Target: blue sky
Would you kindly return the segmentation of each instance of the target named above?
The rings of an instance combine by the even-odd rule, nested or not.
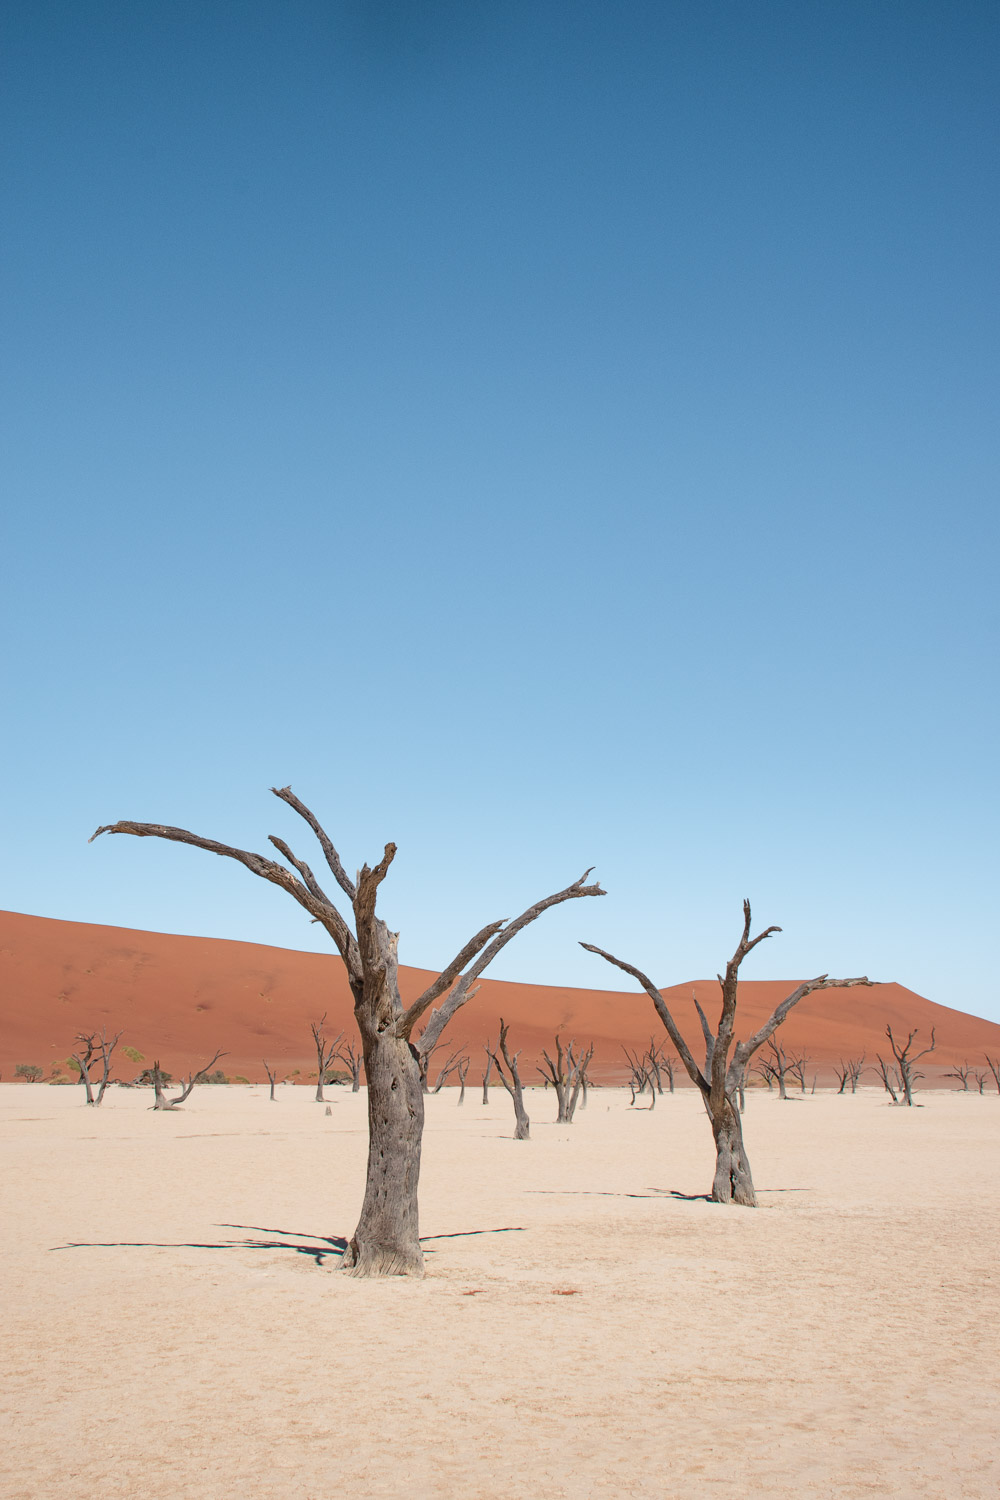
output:
[[[3,907],[51,916],[312,948],[324,941],[295,905],[230,863],[151,841],[85,839],[118,817],[172,823],[254,849],[279,832],[309,859],[308,840],[266,788],[290,782],[329,827],[349,868],[400,845],[381,903],[408,963],[441,965],[483,921],[510,914],[594,864],[609,896],[555,911],[507,950],[494,976],[603,987],[615,981],[575,940],[599,942],[671,983],[716,972],[736,942],[742,896],[785,933],[753,956],[747,978],[866,972],[978,1014],[1000,1018],[992,952],[997,904],[997,100],[1000,12],[979,3],[467,3],[99,4],[12,0],[2,30],[4,539]]]

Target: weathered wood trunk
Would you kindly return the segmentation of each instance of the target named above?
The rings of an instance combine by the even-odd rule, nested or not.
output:
[[[512,1097],[515,1115],[515,1128],[514,1139],[519,1141],[530,1139],[530,1119],[524,1107],[522,1087],[518,1081]]]
[[[717,1161],[711,1197],[714,1202],[756,1207],[757,1203],[749,1162],[744,1147],[739,1112],[732,1099],[727,1096],[718,1113],[712,1115],[712,1126],[717,1152]]]
[[[424,1275],[418,1223],[418,1189],[424,1110],[419,1064],[414,1050],[406,1040],[362,1026],[362,1035],[368,1090],[369,1146],[365,1195],[359,1221],[343,1259],[343,1268],[359,1276]]]

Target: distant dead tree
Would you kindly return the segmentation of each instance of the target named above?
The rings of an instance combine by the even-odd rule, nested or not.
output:
[[[319,1022],[311,1022],[310,1027],[316,1052],[318,1064],[317,1087],[314,1102],[325,1103],[323,1088],[332,1063],[336,1057],[343,1034],[342,1030],[333,1041],[328,1043],[325,1036],[326,1013],[324,1013]]]
[[[637,1097],[641,1097],[648,1085],[652,1099],[648,1109],[654,1109],[656,1101],[655,1075],[647,1053],[641,1054],[631,1051],[623,1045],[622,1049],[628,1062],[630,1073],[628,1084],[630,1091],[630,1107],[634,1107]]]
[[[996,1085],[998,1093],[1000,1095],[1000,1058],[994,1059],[984,1053],[985,1060]]]
[[[769,1092],[773,1091],[775,1076],[774,1070],[768,1058],[762,1056],[754,1065],[753,1071],[756,1072],[765,1084]]]
[[[575,1112],[586,1078],[588,1068],[593,1055],[593,1044],[586,1053],[574,1054],[575,1040],[571,1041],[564,1053],[560,1037],[555,1035],[556,1061],[552,1060],[544,1049],[542,1053],[546,1067],[537,1069],[542,1077],[554,1086],[557,1099],[557,1123],[572,1123]]]
[[[935,1050],[935,1028],[931,1028],[930,1044],[920,1052],[912,1053],[913,1042],[918,1033],[918,1028],[911,1029],[905,1044],[898,1042],[893,1035],[890,1025],[886,1024],[886,1032],[894,1057],[905,1105],[913,1106],[913,1087],[917,1080],[926,1076],[921,1072],[916,1071],[915,1064],[922,1058]]]
[[[890,1096],[894,1104],[898,1102],[897,1089],[901,1088],[901,1083],[897,1071],[878,1054],[877,1061],[873,1066],[873,1070],[878,1072],[885,1090]]]
[[[662,1074],[666,1075],[668,1082],[668,1092],[672,1094],[675,1090],[675,1083],[674,1060],[665,1045],[657,1046],[655,1038],[651,1038],[647,1055],[656,1072],[658,1092],[662,1093]]]
[[[850,1083],[851,1093],[856,1093],[859,1079],[864,1069],[866,1059],[864,1052],[860,1058],[841,1059],[839,1066],[835,1066],[834,1070],[839,1081],[838,1094],[843,1094]]]
[[[464,1044],[451,1052],[440,1070],[433,1089],[429,1091],[435,1094],[439,1093],[451,1075],[459,1070],[464,1059]]]
[[[205,1077],[219,1059],[228,1054],[219,1049],[204,1067],[192,1071],[186,1081],[181,1080],[181,1093],[171,1096],[164,1092],[166,1082],[158,1060],[154,1061],[153,1068],[149,1070],[154,1090],[154,1110],[172,1110],[183,1104],[190,1095],[197,1083]]]
[[[354,1045],[351,1040],[337,1052],[337,1059],[344,1062],[350,1072],[352,1081],[352,1093],[360,1092],[360,1077],[363,1059],[362,1054]]]
[[[92,838],[107,833],[159,838],[184,843],[233,860],[286,892],[329,932],[345,966],[361,1035],[368,1090],[369,1148],[366,1187],[360,1219],[342,1260],[343,1268],[359,1276],[423,1275],[424,1263],[419,1237],[417,1193],[424,1114],[420,1075],[420,1046],[436,1043],[449,1022],[475,991],[476,981],[507,943],[550,908],[572,899],[605,894],[599,884],[586,885],[589,870],[571,885],[534,903],[513,921],[493,921],[476,934],[417,999],[405,1007],[398,989],[398,937],[376,913],[377,894],[397,851],[390,842],[374,870],[365,864],[352,882],[331,839],[307,806],[287,787],[272,791],[307,823],[318,841],[333,877],[353,908],[354,932],[320,885],[310,867],[276,836],[270,840],[290,869],[256,853],[229,846],[175,827],[125,821],[99,827]],[[416,1045],[412,1040],[414,1027],[430,1010],[430,1016]]]
[[[971,1067],[967,1061],[962,1064],[957,1066],[951,1071],[944,1073],[943,1077],[956,1079],[961,1085],[961,1091],[969,1091],[969,1079],[972,1073]]]
[[[487,1056],[487,1061],[482,1077],[482,1105],[488,1105],[489,1099],[489,1083],[493,1066],[493,1056],[490,1050],[489,1042],[483,1043]]]
[[[460,1088],[459,1098],[457,1102],[459,1106],[463,1105],[465,1096],[466,1086],[466,1075],[472,1059],[464,1057],[460,1062],[458,1066],[458,1073]]]
[[[787,1100],[786,1077],[792,1069],[792,1062],[781,1043],[772,1036],[768,1038],[767,1043],[768,1055],[765,1063],[758,1065],[766,1067],[771,1076],[778,1086],[780,1100]]]
[[[989,1074],[983,1070],[975,1069],[973,1075],[978,1088],[978,1094],[983,1095],[985,1091],[985,1085]]]
[[[275,1087],[276,1083],[276,1071],[273,1071],[267,1060],[263,1060],[263,1064],[269,1081],[270,1090],[269,1097],[271,1101],[276,1101]]]
[[[497,1052],[488,1049],[490,1058],[497,1070],[498,1077],[512,1099],[515,1116],[514,1140],[528,1140],[530,1136],[530,1120],[524,1106],[522,1082],[519,1075],[518,1062],[520,1051],[511,1056],[507,1042],[509,1028],[501,1017]]]
[[[110,1040],[104,1028],[100,1033],[77,1033],[76,1040],[80,1045],[80,1050],[72,1055],[80,1070],[80,1079],[86,1090],[86,1105],[91,1106],[100,1106],[110,1079],[113,1054],[123,1033],[119,1031]],[[91,1065],[100,1070],[100,1077],[92,1080],[90,1075]],[[94,1091],[95,1083],[97,1087],[96,1098]]]
[[[806,1094],[806,1081],[805,1070],[810,1059],[805,1053],[794,1053],[789,1055],[789,1069],[799,1083],[801,1093]]]
[[[737,1095],[739,1082],[754,1054],[775,1032],[792,1008],[811,992],[836,987],[853,987],[870,983],[866,978],[836,980],[823,975],[800,985],[776,1007],[770,1018],[746,1042],[734,1042],[739,967],[750,951],[779,928],[771,926],[751,939],[751,910],[749,901],[745,901],[743,934],[720,982],[722,1005],[717,1031],[712,1035],[706,1023],[703,1027],[706,1043],[706,1072],[699,1067],[675,1022],[660,991],[642,971],[589,943],[581,945],[634,977],[650,995],[659,1016],[693,1083],[698,1087],[710,1117],[718,1159],[711,1194],[713,1201],[757,1206],[749,1162],[744,1147]]]

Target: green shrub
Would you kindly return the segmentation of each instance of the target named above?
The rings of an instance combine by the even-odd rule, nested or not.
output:
[[[43,1068],[35,1064],[18,1063],[15,1067],[15,1077],[20,1077],[31,1083],[39,1081],[43,1075]]]

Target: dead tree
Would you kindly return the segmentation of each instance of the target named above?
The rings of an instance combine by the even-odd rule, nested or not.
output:
[[[171,1096],[164,1092],[165,1082],[158,1060],[154,1061],[153,1067],[150,1071],[154,1089],[154,1110],[172,1110],[183,1104],[190,1095],[197,1082],[204,1077],[219,1059],[228,1054],[219,1049],[204,1067],[192,1071],[186,1081],[181,1080],[181,1093]]]
[[[998,1093],[1000,1095],[1000,1058],[996,1059],[992,1059],[989,1055],[984,1054],[985,1060],[996,1085]]]
[[[630,1090],[630,1107],[635,1105],[636,1098],[641,1096],[648,1083],[652,1087],[647,1053],[641,1057],[623,1045],[622,1049],[629,1065],[630,1075],[628,1082]]]
[[[766,1065],[774,1081],[778,1084],[779,1100],[787,1100],[787,1093],[785,1080],[787,1075],[792,1069],[792,1063],[781,1043],[772,1036],[767,1041],[768,1055]]]
[[[851,1090],[852,1094],[856,1093],[860,1078],[864,1070],[866,1060],[866,1056],[863,1052],[859,1058],[849,1060],[848,1065],[850,1077]]]
[[[705,1073],[698,1065],[677,1026],[660,991],[642,971],[589,943],[581,945],[634,977],[649,994],[661,1020],[693,1083],[698,1087],[710,1117],[718,1157],[711,1196],[714,1201],[756,1207],[756,1197],[744,1143],[736,1093],[739,1079],[754,1054],[773,1034],[793,1007],[812,991],[869,984],[867,978],[836,980],[823,975],[800,985],[777,1006],[768,1021],[746,1041],[733,1043],[737,1001],[738,973],[742,961],[755,946],[781,928],[770,927],[751,939],[751,907],[745,900],[743,934],[723,976],[719,976],[722,1004],[718,1027],[705,1052],[711,1056]]]
[[[276,1079],[276,1072],[272,1070],[269,1064],[266,1060],[262,1060],[269,1082],[270,1089],[269,1098],[273,1103],[276,1099],[275,1089]]]
[[[325,1032],[326,1014],[325,1012],[319,1022],[311,1022],[310,1026],[318,1061],[318,1074],[317,1087],[314,1102],[325,1103],[323,1088],[331,1065],[338,1053],[339,1045],[343,1036],[343,1030],[330,1044],[326,1042]]]
[[[484,1106],[488,1105],[489,1099],[488,1091],[491,1074],[493,1066],[493,1056],[490,1050],[489,1043],[483,1043],[487,1056],[487,1062],[482,1077],[482,1103]]]
[[[961,1091],[969,1091],[969,1079],[972,1073],[971,1066],[966,1062],[957,1066],[951,1071],[944,1073],[943,1077],[956,1079],[961,1085]]]
[[[363,1059],[360,1051],[354,1046],[353,1042],[349,1042],[337,1052],[337,1058],[347,1066],[350,1072],[352,1081],[352,1093],[360,1092],[360,1077]]]
[[[431,1092],[435,1094],[439,1093],[453,1072],[459,1071],[461,1064],[464,1059],[464,1044],[451,1052],[441,1069]]]
[[[369,1146],[366,1188],[360,1218],[343,1258],[343,1267],[356,1275],[424,1274],[419,1235],[417,1194],[424,1113],[420,1074],[420,1046],[434,1044],[456,1012],[471,998],[477,979],[508,942],[549,908],[571,899],[605,894],[599,884],[586,885],[590,870],[566,888],[538,901],[511,922],[493,921],[476,934],[417,999],[404,1007],[397,980],[397,937],[376,914],[376,898],[397,850],[390,842],[375,869],[365,865],[351,882],[331,839],[308,808],[286,787],[273,792],[306,821],[318,840],[328,866],[353,910],[354,932],[307,865],[278,837],[270,840],[291,869],[268,858],[173,827],[126,821],[100,827],[92,837],[108,832],[159,838],[188,844],[241,863],[255,875],[280,887],[328,931],[345,965],[361,1037],[368,1088]],[[419,1045],[413,1039],[414,1026],[430,1011]]]
[[[988,1077],[988,1073],[979,1069],[973,1069],[973,1076],[977,1085],[979,1095],[983,1095],[985,1091],[985,1085]]]
[[[544,1049],[542,1053],[546,1067],[537,1069],[542,1077],[554,1086],[557,1099],[557,1123],[572,1123],[586,1071],[593,1054],[593,1046],[578,1059],[574,1053],[575,1041],[571,1041],[564,1053],[560,1037],[555,1035],[556,1061],[552,1060]]]
[[[530,1136],[530,1120],[524,1106],[522,1082],[519,1075],[518,1062],[520,1051],[511,1056],[507,1045],[508,1027],[501,1017],[498,1047],[498,1054],[489,1049],[486,1043],[490,1059],[496,1067],[498,1076],[512,1100],[515,1116],[514,1140],[528,1140]]]
[[[806,1083],[805,1068],[810,1059],[805,1053],[794,1053],[789,1055],[789,1070],[799,1083],[801,1093],[806,1094]]]
[[[754,1066],[754,1070],[764,1082],[769,1092],[773,1091],[773,1087],[776,1075],[770,1061],[765,1057],[759,1059]]]
[[[78,1033],[76,1039],[81,1045],[80,1052],[72,1054],[80,1070],[80,1076],[86,1092],[86,1105],[95,1107],[101,1104],[110,1079],[112,1056],[123,1032],[119,1031],[109,1041],[106,1030],[102,1029],[99,1037],[97,1033]],[[91,1080],[90,1071],[92,1064],[101,1070],[101,1077]],[[96,1098],[93,1090],[95,1082],[97,1086]]]
[[[865,1053],[861,1057],[847,1060],[841,1059],[839,1067],[835,1067],[835,1072],[839,1081],[838,1094],[843,1094],[849,1082],[851,1089],[851,1094],[856,1093],[859,1080],[865,1065]]]
[[[466,1089],[466,1076],[471,1061],[467,1056],[460,1061],[458,1068],[458,1074],[460,1086],[460,1090],[458,1104],[460,1106],[464,1104],[465,1093]]]
[[[891,1026],[887,1024],[886,1031],[895,1059],[905,1106],[913,1106],[913,1087],[917,1080],[926,1076],[921,1072],[916,1071],[915,1064],[922,1058],[935,1050],[935,1028],[932,1027],[929,1046],[916,1053],[911,1052],[913,1042],[918,1033],[917,1027],[910,1031],[905,1045],[897,1042],[892,1033]]]
[[[879,1074],[885,1090],[890,1096],[894,1104],[898,1103],[897,1088],[902,1087],[896,1070],[877,1053],[877,1062],[873,1067]]]

